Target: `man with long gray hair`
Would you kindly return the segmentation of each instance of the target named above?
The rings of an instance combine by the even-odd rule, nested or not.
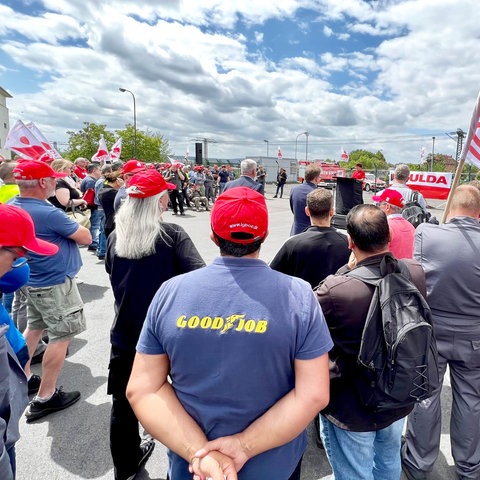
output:
[[[189,236],[181,226],[162,222],[162,213],[166,211],[169,198],[168,191],[175,189],[175,185],[167,183],[161,174],[152,168],[133,175],[126,190],[128,196],[117,213],[115,217],[116,227],[108,238],[105,268],[110,277],[115,301],[115,316],[111,332],[111,354],[109,366],[108,393],[112,395],[110,434],[110,445],[116,480],[132,480],[153,451],[154,441],[148,437],[142,440],[139,435],[138,421],[125,396],[126,387],[132,368],[136,344],[150,303],[159,287],[171,277],[199,268],[205,265]]]

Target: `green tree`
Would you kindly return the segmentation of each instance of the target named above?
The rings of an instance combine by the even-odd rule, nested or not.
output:
[[[447,155],[439,153],[436,153],[433,158],[433,171],[440,172],[451,172],[455,171],[456,163],[455,159],[451,155]],[[431,171],[432,154],[430,153],[426,156],[426,160],[423,163],[423,165],[427,171]]]
[[[64,153],[65,158],[74,159],[80,157],[84,157],[89,159],[98,151],[98,143],[102,135],[104,136],[108,150],[112,148],[113,144],[117,141],[119,137],[122,137],[122,159],[126,160],[134,157],[135,147],[135,131],[132,124],[127,124],[124,129],[115,131],[115,133],[108,131],[106,125],[84,122],[84,127],[80,130],[76,132],[72,131],[68,131],[68,148]],[[153,132],[149,130],[143,131],[137,129],[136,134],[136,144],[137,158],[149,162],[165,162],[170,152],[169,142],[158,133]]]
[[[79,157],[84,157],[89,159],[98,151],[98,142],[103,133],[106,142],[109,147],[115,142],[115,136],[106,130],[106,125],[84,122],[84,126],[79,132],[67,131],[68,138],[68,148],[64,153],[65,158],[72,160],[74,160]]]
[[[358,149],[349,153],[349,162],[340,162],[341,166],[348,169],[353,170],[357,163],[361,163],[364,170],[384,170],[388,169],[388,164],[382,152],[378,151],[375,153],[365,150]]]
[[[148,162],[159,163],[166,162],[167,158],[170,153],[170,149],[168,141],[159,133],[155,133],[149,130],[141,131],[137,129],[136,134],[137,156],[138,159]],[[135,146],[135,131],[132,124],[127,124],[123,130],[116,130],[117,137],[122,137],[122,158],[127,159],[134,158]]]

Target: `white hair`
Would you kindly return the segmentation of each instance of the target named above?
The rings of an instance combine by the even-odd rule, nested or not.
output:
[[[16,182],[21,192],[24,191],[35,189],[39,186],[39,180],[37,179],[33,179],[31,180],[16,180]]]
[[[241,161],[241,166],[240,164],[241,170],[241,174],[244,175],[254,174],[256,173],[257,163],[255,160],[249,159],[245,159]]]
[[[151,255],[155,253],[158,240],[161,239],[167,244],[171,244],[172,240],[165,231],[163,227],[161,217],[163,210],[160,199],[163,195],[168,194],[166,190],[159,194],[145,198],[137,198],[128,196],[117,213],[115,219],[115,229],[117,238],[115,248],[115,252],[118,256],[130,259],[139,259]]]

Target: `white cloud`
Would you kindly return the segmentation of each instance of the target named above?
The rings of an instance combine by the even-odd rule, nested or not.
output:
[[[312,155],[323,158],[338,151],[337,141],[349,148],[365,139],[377,138],[393,161],[401,155],[418,155],[419,145],[388,141],[392,136],[417,131],[440,132],[466,128],[480,83],[474,53],[479,51],[477,7],[473,0],[368,1],[352,0],[280,0],[275,2],[206,0],[199,5],[196,0],[138,2],[114,0],[46,0],[49,12],[32,15],[19,13],[0,5],[0,54],[9,60],[9,66],[0,67],[0,85],[15,96],[7,101],[13,118],[33,119],[52,140],[64,141],[66,130],[79,130],[85,120],[107,124],[110,129],[121,128],[132,119],[131,99],[117,90],[120,85],[136,93],[138,127],[156,130],[168,137],[174,150],[183,149],[190,138],[198,136],[214,138],[220,142],[211,148],[211,155],[221,157],[251,155],[264,150],[263,139],[282,144],[284,156],[292,155],[296,133],[309,130]],[[275,45],[265,46],[273,33],[264,26],[281,20],[291,52],[274,51]],[[12,81],[12,65],[38,83],[38,90],[21,93],[21,78]],[[321,50],[323,44],[312,36],[313,22],[320,22],[320,38],[329,45],[329,51]],[[221,142],[245,141],[243,151]],[[312,17],[298,16],[298,9],[313,9]],[[439,135],[438,151],[452,143],[447,137],[444,144]]]

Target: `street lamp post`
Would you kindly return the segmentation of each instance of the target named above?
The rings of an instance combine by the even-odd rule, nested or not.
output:
[[[119,88],[119,91],[123,93],[127,92],[131,94],[133,99],[133,109],[134,129],[134,157],[137,158],[137,137],[136,116],[136,101],[135,96],[132,91],[129,90],[124,88]]]
[[[306,157],[308,153],[308,137],[309,133],[307,131],[299,133],[296,137],[295,144],[295,160],[297,160],[297,152],[298,140],[299,136],[304,135],[306,135]]]
[[[433,171],[434,163],[434,159],[435,141],[435,136],[432,136],[432,153],[431,168],[432,173]]]
[[[266,144],[266,155],[268,159],[269,153],[269,140],[264,139],[264,141]]]

